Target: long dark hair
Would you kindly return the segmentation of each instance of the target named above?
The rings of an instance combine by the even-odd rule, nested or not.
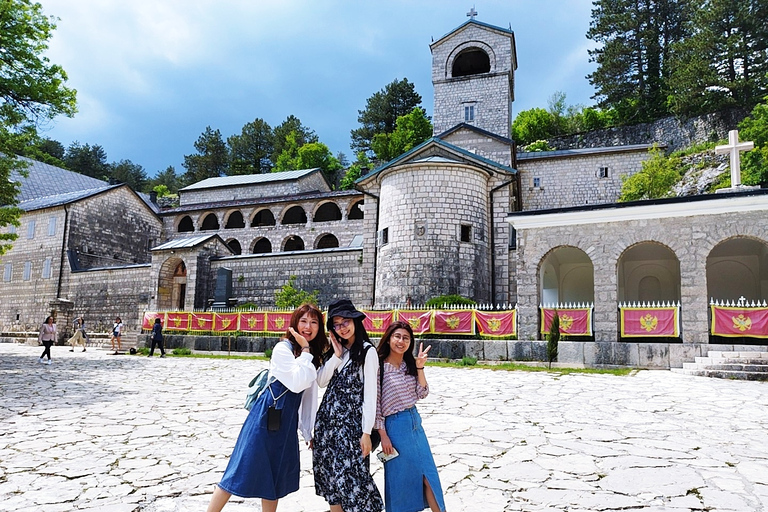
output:
[[[324,326],[324,321],[322,312],[312,304],[306,303],[300,306],[292,313],[290,325],[293,329],[298,331],[299,319],[308,313],[318,321],[318,333],[313,339],[309,341],[310,352],[313,357],[313,364],[317,369],[322,363],[322,354],[329,348],[330,344],[326,336]],[[285,334],[285,338],[291,342],[295,358],[301,354],[301,347],[288,329]]]
[[[403,354],[403,359],[407,367],[407,373],[413,376],[417,376],[416,362],[413,354],[415,343],[415,339],[413,331],[409,323],[402,321],[395,321],[389,325],[379,342],[377,352],[381,364],[390,355],[391,351],[390,342],[392,334],[398,329],[403,329],[407,331],[410,336],[410,344],[407,351]]]
[[[354,322],[355,330],[355,338],[348,348],[350,356],[350,360],[364,365],[365,357],[364,346],[366,342],[372,345],[368,333],[364,326],[362,318],[349,319]]]

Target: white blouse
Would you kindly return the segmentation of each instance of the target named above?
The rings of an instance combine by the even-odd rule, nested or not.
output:
[[[371,347],[366,354],[364,367],[361,371],[361,376],[364,384],[363,395],[362,420],[362,432],[370,434],[375,422],[376,413],[379,364],[378,356],[375,347]],[[317,384],[321,387],[327,387],[334,372],[338,368],[342,368],[349,360],[349,351],[343,348],[343,353],[341,359],[334,354],[317,372]]]
[[[269,372],[270,377],[274,377],[287,387],[291,392],[298,393],[304,390],[299,407],[299,428],[305,441],[309,442],[312,438],[316,412],[318,391],[317,384],[317,370],[312,362],[313,355],[303,351],[299,357],[295,357],[290,342],[283,340],[275,345],[270,363]]]

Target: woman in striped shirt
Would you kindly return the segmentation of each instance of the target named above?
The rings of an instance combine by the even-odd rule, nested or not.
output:
[[[393,455],[395,448],[400,455],[385,462],[385,506],[387,512],[410,512],[422,510],[429,507],[432,512],[445,512],[442,490],[435,463],[415,405],[416,401],[426,397],[429,391],[424,369],[431,346],[424,349],[420,342],[418,354],[414,357],[414,335],[411,327],[407,322],[397,321],[390,325],[379,342],[378,349],[382,375],[379,386],[375,427],[380,432],[382,452]]]

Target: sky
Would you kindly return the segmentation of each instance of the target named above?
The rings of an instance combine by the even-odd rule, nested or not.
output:
[[[73,142],[103,146],[109,162],[127,159],[142,166],[150,177],[172,165],[182,175],[184,155],[195,154],[194,143],[207,127],[220,130],[224,139],[241,131],[243,125],[260,117],[274,127],[293,114],[315,132],[334,154],[343,151],[351,161],[350,130],[360,127],[356,117],[370,96],[396,79],[408,78],[423,99],[422,106],[432,115],[431,53],[428,45],[467,21],[467,12],[474,6],[478,21],[514,30],[518,56],[513,114],[536,107],[546,108],[554,92],[565,92],[567,105],[592,105],[594,90],[585,77],[595,69],[586,52],[596,44],[585,37],[591,18],[592,0],[521,0],[462,2],[451,0],[277,0],[40,0],[45,14],[59,18],[46,54],[51,61],[63,67],[69,78],[67,85],[77,90],[78,112],[73,118],[57,117],[42,133],[66,146]]]

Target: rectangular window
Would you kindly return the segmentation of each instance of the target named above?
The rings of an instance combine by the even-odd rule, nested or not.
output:
[[[3,280],[6,282],[10,282],[12,278],[12,265],[11,263],[7,263],[4,265],[4,269]]]
[[[24,281],[28,281],[31,279],[32,263],[30,262],[25,262],[24,267],[23,275],[23,279]]]
[[[541,186],[541,178],[537,177],[534,177],[533,180],[533,187],[536,188],[540,188]]]
[[[55,236],[56,232],[57,217],[51,217],[50,219],[49,217],[48,234],[50,236]]]
[[[27,235],[27,239],[33,239],[35,234],[35,227],[36,221],[34,220],[30,220],[28,226]]]
[[[464,109],[464,120],[465,122],[469,122],[474,121],[475,117],[475,112],[474,105],[469,105],[471,106],[465,106]]]
[[[380,245],[383,245],[388,244],[389,240],[388,239],[388,228],[385,228],[380,231]]]
[[[50,257],[44,260],[43,268],[42,273],[42,278],[47,279],[51,278],[51,265],[52,261]]]
[[[608,178],[609,176],[609,171],[608,167],[600,167],[599,170],[599,178]]]
[[[461,242],[471,242],[471,226],[469,225],[461,225],[460,232],[460,238]]]

